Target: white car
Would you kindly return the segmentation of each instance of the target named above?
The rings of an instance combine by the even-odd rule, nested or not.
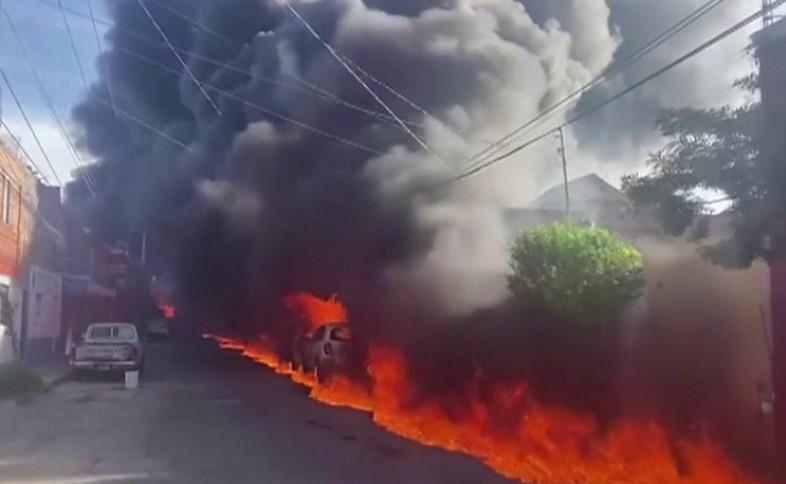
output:
[[[72,351],[71,364],[76,370],[113,371],[142,370],[144,361],[144,354],[140,338],[136,328],[133,324],[117,322],[118,323],[96,323],[89,325],[82,338],[81,342],[76,345]]]
[[[346,323],[331,323],[321,326],[309,334],[296,338],[293,350],[293,363],[296,368],[308,372],[316,371],[317,378],[323,383],[330,375],[336,372],[348,370],[353,363],[355,350],[350,326]]]

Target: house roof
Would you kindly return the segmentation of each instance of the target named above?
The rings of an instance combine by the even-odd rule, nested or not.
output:
[[[630,207],[631,203],[624,194],[596,174],[590,174],[573,180],[568,183],[571,201],[571,205],[578,209],[594,206],[611,206]],[[536,208],[546,210],[565,210],[565,194],[564,185],[560,184],[551,188],[541,195],[532,205]]]

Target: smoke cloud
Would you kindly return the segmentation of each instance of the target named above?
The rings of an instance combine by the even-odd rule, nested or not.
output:
[[[395,292],[415,281],[432,287],[432,294],[460,293],[453,298],[476,302],[448,309],[449,313],[494,303],[504,295],[504,285],[497,283],[482,295],[474,292],[469,277],[479,269],[503,272],[504,242],[496,215],[466,207],[468,203],[520,203],[533,197],[538,169],[504,168],[488,176],[438,193],[416,191],[416,187],[455,172],[472,153],[596,75],[610,60],[619,41],[609,22],[610,10],[603,0],[575,0],[554,14],[563,18],[536,23],[530,15],[530,6],[511,0],[405,2],[345,0],[291,3],[334,48],[430,114],[414,108],[370,78],[365,79],[440,157],[440,163],[413,141],[309,32],[277,2],[237,1],[171,1],[149,3],[148,7],[175,47],[182,49],[192,71],[203,84],[210,101],[191,80],[136,2],[108,2],[116,26],[108,33],[112,48],[100,61],[106,75],[73,114],[84,129],[83,145],[100,160],[92,169],[100,187],[96,201],[81,197],[74,186],[71,201],[85,209],[99,232],[109,237],[151,228],[164,240],[181,298],[216,318],[243,307],[252,316],[260,302],[291,290],[349,293],[376,283]],[[199,28],[172,14],[172,9],[199,21]],[[318,85],[322,95],[303,94]],[[480,234],[491,235],[490,242],[476,240]],[[457,265],[458,249],[466,253]]]
[[[665,75],[658,78],[593,115],[588,120],[577,125],[575,132],[580,146],[602,159],[622,164],[621,168],[629,172],[644,160],[647,151],[657,147],[659,133],[653,128],[661,109],[679,107],[712,107],[739,102],[741,95],[733,86],[734,81],[747,74],[751,66],[743,52],[750,42],[743,32],[716,46]],[[722,2],[702,18],[608,82],[586,93],[575,108],[579,111],[599,104],[631,84],[643,78],[721,32],[761,6],[755,2]],[[610,0],[610,21],[622,42],[614,54],[615,60],[624,59],[704,4],[704,0],[669,0],[654,2],[639,0]]]
[[[433,191],[421,188],[458,171],[469,156],[597,76],[613,59],[645,42],[691,10],[683,1],[656,2],[612,0],[294,0],[290,2],[328,43],[374,78],[357,73],[438,156],[440,161],[414,141],[279,1],[271,0],[146,0],[148,8],[205,89],[199,89],[135,1],[107,1],[115,25],[108,34],[111,48],[99,61],[104,75],[73,113],[83,130],[82,146],[99,160],[90,169],[98,183],[95,199],[76,181],[68,189],[69,202],[81,210],[97,234],[110,239],[145,230],[153,235],[175,284],[179,313],[202,325],[221,325],[253,334],[276,320],[286,294],[305,290],[324,296],[336,293],[347,305],[357,329],[385,338],[409,338],[427,349],[411,348],[411,365],[430,390],[461,383],[481,359],[497,361],[487,374],[505,380],[513,368],[554,399],[614,412],[601,388],[611,387],[616,359],[562,342],[545,319],[530,326],[519,324],[517,311],[506,298],[507,235],[498,207],[529,203],[560,168],[554,163],[556,146],[547,142],[474,178]],[[694,64],[610,107],[574,133],[577,146],[617,156],[648,142],[655,111],[665,105],[714,102],[728,79],[712,74],[713,84],[684,82],[722,62],[727,50]],[[670,48],[618,79],[629,81],[675,54]],[[579,102],[579,107],[607,94],[596,89]],[[444,323],[449,323],[464,330],[444,335]],[[195,19],[199,26],[190,25],[171,10]],[[576,355],[568,369],[563,355]],[[585,169],[571,165],[573,175]]]

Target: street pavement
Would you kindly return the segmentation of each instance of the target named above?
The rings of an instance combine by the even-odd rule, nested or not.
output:
[[[207,342],[185,344],[161,343],[148,346],[146,373],[138,390],[125,390],[120,377],[83,381],[69,381],[30,401],[0,401],[0,483],[40,484],[139,483],[222,483],[318,484],[385,483],[466,484],[507,482],[474,459],[407,441],[377,428],[365,413],[325,406],[308,398],[305,389],[235,354],[221,351]]]

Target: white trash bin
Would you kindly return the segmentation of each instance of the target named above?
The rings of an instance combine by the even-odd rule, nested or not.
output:
[[[125,385],[126,389],[137,389],[139,385],[139,373],[138,369],[133,371],[125,371]]]

